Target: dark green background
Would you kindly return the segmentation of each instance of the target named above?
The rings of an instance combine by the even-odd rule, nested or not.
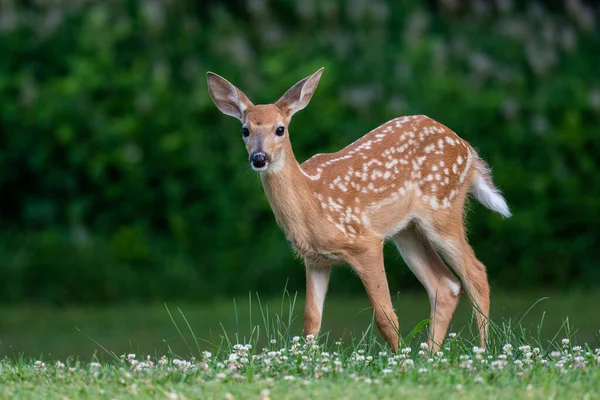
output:
[[[281,293],[287,281],[289,290],[303,290],[304,274],[274,220],[255,173],[249,169],[238,122],[219,113],[207,94],[205,72],[211,69],[240,87],[256,103],[274,102],[289,86],[325,65],[325,73],[309,107],[294,117],[289,131],[299,162],[318,152],[336,151],[392,117],[424,113],[450,127],[470,142],[491,165],[496,184],[503,190],[515,216],[505,221],[472,201],[468,219],[471,243],[489,271],[492,287],[509,289],[591,287],[600,283],[598,256],[600,211],[600,44],[598,7],[576,2],[554,2],[517,6],[510,2],[464,2],[304,1],[101,1],[72,1],[62,2],[1,2],[0,16],[0,302],[107,302],[129,300],[199,299],[257,291],[264,295]],[[393,291],[420,287],[391,246],[387,254],[388,274]],[[361,290],[358,278],[341,269],[333,278],[333,291],[350,293]]]

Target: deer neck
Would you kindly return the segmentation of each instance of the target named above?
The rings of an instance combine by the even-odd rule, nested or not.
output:
[[[312,221],[311,214],[316,213],[318,205],[314,196],[307,178],[302,172],[290,145],[287,145],[282,153],[282,158],[277,161],[278,165],[272,165],[273,170],[260,174],[266,196],[275,215],[277,223],[284,231],[288,239],[300,250],[308,245],[310,228],[308,221]]]

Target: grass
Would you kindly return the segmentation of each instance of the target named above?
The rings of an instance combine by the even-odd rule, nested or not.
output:
[[[491,326],[490,341],[485,352],[475,347],[476,337],[469,322],[471,317],[466,303],[458,310],[452,329],[458,333],[449,337],[440,354],[430,354],[420,346],[426,335],[420,330],[414,338],[408,334],[427,314],[426,298],[415,295],[402,296],[397,305],[403,321],[403,351],[396,355],[390,353],[372,327],[370,311],[362,300],[327,299],[324,334],[314,340],[294,337],[299,334],[301,301],[289,296],[279,300],[218,302],[205,306],[130,306],[123,308],[94,309],[72,308],[62,310],[32,307],[3,308],[0,339],[12,349],[0,363],[0,397],[33,398],[126,398],[135,395],[139,398],[318,398],[387,398],[409,396],[420,398],[523,398],[596,398],[600,396],[600,344],[596,338],[600,322],[593,305],[598,303],[598,293],[555,295],[527,311],[535,301],[527,296],[495,294],[494,321]],[[33,340],[28,336],[37,337],[38,354],[19,353],[17,346],[27,347]],[[41,323],[39,315],[47,312],[52,315],[48,322]],[[574,318],[566,320],[565,310],[570,310]],[[15,340],[19,326],[23,337]],[[143,328],[131,331],[128,324]],[[81,348],[75,338],[87,344]],[[571,328],[574,321],[582,330]],[[36,326],[45,326],[44,331],[37,330]],[[81,332],[72,327],[77,324]]]

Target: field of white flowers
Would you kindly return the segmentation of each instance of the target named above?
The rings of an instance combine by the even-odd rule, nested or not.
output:
[[[400,396],[414,396],[418,398],[478,398],[484,397],[505,398],[599,398],[600,391],[600,348],[574,344],[567,338],[548,344],[545,348],[526,344],[512,336],[514,343],[501,343],[497,336],[488,350],[475,347],[459,335],[451,333],[441,351],[431,355],[425,343],[402,347],[398,354],[392,354],[371,335],[349,345],[317,340],[313,337],[271,338],[263,349],[251,344],[232,344],[226,341],[211,352],[204,350],[194,357],[184,359],[173,356],[161,356],[126,354],[104,361],[81,362],[73,359],[48,361],[5,358],[0,363],[0,398],[155,398],[178,399],[205,398],[258,398],[266,400],[272,398],[396,398]]]

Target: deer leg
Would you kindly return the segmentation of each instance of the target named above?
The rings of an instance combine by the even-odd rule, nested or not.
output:
[[[485,267],[476,257],[473,250],[467,241],[465,236],[464,227],[460,223],[460,228],[452,232],[441,233],[430,229],[425,229],[425,234],[438,250],[461,280],[465,290],[471,301],[475,310],[476,319],[480,338],[480,346],[485,347],[487,337],[487,333],[490,304],[490,291]]]
[[[331,267],[312,266],[306,261],[306,295],[304,315],[304,331],[305,335],[311,334],[316,336],[320,331],[323,307],[329,281]]]
[[[360,277],[365,288],[373,308],[376,325],[384,338],[394,352],[398,351],[399,342],[398,329],[398,320],[392,305],[390,293],[384,266],[383,255],[383,243],[376,246],[351,257],[348,260]]]
[[[404,261],[426,289],[431,305],[429,337],[429,348],[435,352],[439,350],[446,335],[447,330],[453,314],[458,304],[461,285],[434,250],[428,240],[424,237],[414,228],[408,228],[394,235],[393,239]]]

